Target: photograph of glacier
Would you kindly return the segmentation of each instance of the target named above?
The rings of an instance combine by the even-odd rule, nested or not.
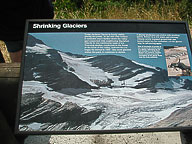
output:
[[[20,106],[19,131],[63,131],[106,130],[140,129],[145,128],[184,127],[192,127],[192,82],[189,78],[177,77],[168,77],[168,71],[164,69],[140,63],[118,55],[109,55],[111,54],[92,56],[84,55],[56,50],[41,40],[32,35],[28,35],[25,58]]]

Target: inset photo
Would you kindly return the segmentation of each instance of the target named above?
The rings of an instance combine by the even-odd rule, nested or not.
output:
[[[164,46],[164,49],[166,61],[168,73],[168,76],[192,76],[191,68],[186,46]]]

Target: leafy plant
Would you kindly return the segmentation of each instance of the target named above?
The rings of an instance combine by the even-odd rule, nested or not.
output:
[[[192,4],[191,0],[56,0],[54,4],[55,8],[55,10],[56,18],[63,19],[139,19],[160,20],[185,20],[189,22],[192,26]]]

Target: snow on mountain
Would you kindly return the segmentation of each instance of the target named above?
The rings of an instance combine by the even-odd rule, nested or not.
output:
[[[43,54],[48,54],[48,50],[51,49],[53,49],[43,44],[35,44],[37,45],[30,47],[31,46],[27,46],[26,50],[27,48],[26,52],[29,53]]]
[[[153,73],[154,75],[154,72],[147,71],[137,75],[136,76],[126,80],[122,81],[120,81],[120,76],[117,75],[116,77],[114,74],[116,72],[108,72],[98,67],[93,67],[91,63],[92,62],[87,62],[87,60],[91,60],[93,58],[97,58],[97,56],[93,57],[79,58],[73,57],[61,52],[59,52],[63,60],[68,66],[67,70],[70,72],[71,72],[77,76],[82,80],[86,82],[92,86],[99,86],[95,84],[98,82],[103,83],[107,83],[109,79],[113,81],[112,86],[135,86],[139,83],[138,81],[146,78],[152,76]],[[122,71],[125,71],[130,69],[129,67],[125,67]],[[131,71],[134,72],[141,70],[139,69],[136,69]],[[73,70],[72,72],[70,69],[71,67]],[[118,68],[118,66],[114,67],[117,68]],[[129,73],[128,74],[129,76]],[[125,74],[124,75],[125,77]]]
[[[131,61],[134,63],[138,65],[142,66],[153,69],[159,71],[159,69],[155,67],[148,65],[139,63],[135,61]]]
[[[136,76],[124,81],[124,85],[127,86],[133,87],[138,85],[140,83],[146,80],[147,80],[147,79],[144,78],[147,78],[151,77],[154,73],[152,72],[145,72],[137,75]],[[142,79],[145,79],[145,80],[144,80]]]
[[[92,86],[98,86],[95,84],[98,80],[99,81],[103,83],[107,83],[110,80],[112,80],[111,86],[121,86],[134,87],[143,82],[150,80],[155,73],[161,73],[160,69],[150,66],[132,61],[127,61],[128,64],[121,63],[120,65],[114,65],[113,67],[113,64],[105,67],[102,70],[102,66],[98,66],[98,63],[104,63],[102,62],[108,63],[104,61],[106,60],[100,60],[100,56],[91,57],[83,58],[78,58],[69,56],[65,53],[59,52],[64,62],[68,64],[68,69],[72,68],[73,69],[72,73],[73,73],[79,77],[79,78],[88,83]],[[105,56],[108,57],[110,56]],[[117,57],[120,58],[122,57]]]
[[[138,90],[130,88],[122,88],[124,89],[119,89],[120,93],[116,92],[119,90],[115,89],[112,91],[108,91],[104,92],[100,98],[97,103],[90,104],[90,106],[94,106],[93,105],[102,107],[104,110],[103,114],[91,125],[91,129],[97,129],[95,130],[103,129],[107,130],[108,129],[120,129],[139,128],[143,128],[155,123],[167,117],[176,110],[180,109],[180,107],[184,107],[192,103],[192,96],[190,91],[184,91],[172,92],[172,93],[165,90],[161,90],[156,93],[151,93],[145,89],[140,89]]]
[[[85,61],[84,60],[90,59],[93,57],[83,58],[79,58],[73,57],[61,52],[59,52],[63,60],[67,65],[67,70],[72,73],[79,77],[80,79],[86,82],[89,84],[89,85],[98,87],[97,86],[94,82],[95,80],[102,81],[108,81],[108,79],[103,70],[98,68],[92,67],[90,63],[88,63]],[[71,67],[73,70],[72,72],[70,69]]]
[[[51,91],[43,84],[39,83],[35,82],[25,82],[24,88],[25,94],[33,92],[34,94],[39,93],[43,93],[42,97],[53,101],[61,103],[63,105],[67,102],[75,103],[81,107],[85,108],[89,111],[93,110],[98,109],[102,110],[102,113],[99,118],[94,121],[90,126],[90,130],[109,129],[118,129],[141,128],[146,127],[159,121],[169,116],[173,112],[192,103],[192,96],[190,90],[183,90],[181,89],[175,92],[164,90],[160,90],[156,93],[152,93],[146,89],[122,88],[110,88],[92,89],[92,91],[76,95],[68,95],[52,91]],[[40,107],[31,114],[30,115],[39,116],[39,114],[34,114],[41,110],[45,111]],[[21,118],[26,120],[30,116],[26,115]]]

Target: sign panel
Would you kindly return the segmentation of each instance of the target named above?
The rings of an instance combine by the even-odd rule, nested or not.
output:
[[[19,93],[18,114],[16,125],[16,133],[102,133],[127,132],[174,130],[191,129],[192,123],[192,119],[191,115],[192,109],[192,69],[191,39],[186,22],[164,21],[134,21],[112,20],[28,20],[26,26],[25,41],[22,68]]]

